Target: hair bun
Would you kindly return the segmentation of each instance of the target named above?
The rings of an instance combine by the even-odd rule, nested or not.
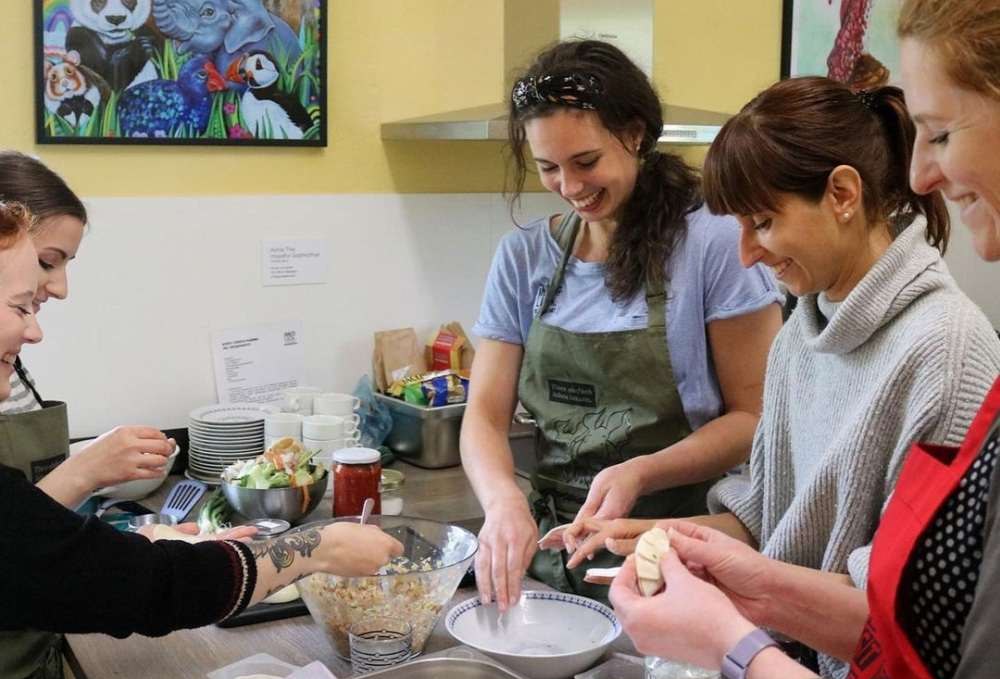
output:
[[[874,90],[888,84],[890,72],[877,58],[868,53],[862,53],[857,58],[852,69],[851,74],[846,84],[856,93],[865,90]]]

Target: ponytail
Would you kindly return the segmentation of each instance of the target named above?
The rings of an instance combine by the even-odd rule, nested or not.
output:
[[[687,214],[701,206],[700,179],[697,173],[676,155],[657,151],[653,145],[643,158],[633,191],[623,210],[622,217],[613,237],[606,266],[606,281],[613,298],[617,300],[631,299],[648,283],[663,283],[665,267],[677,243],[685,235]]]
[[[926,241],[944,254],[950,237],[950,218],[940,192],[936,191],[923,195],[915,193],[910,186],[909,174],[916,134],[915,126],[907,110],[903,93],[898,87],[884,86],[870,92],[874,112],[879,118],[886,135],[887,145],[891,155],[881,192],[888,215],[883,215],[898,224],[907,225],[915,215],[923,215],[926,220]]]

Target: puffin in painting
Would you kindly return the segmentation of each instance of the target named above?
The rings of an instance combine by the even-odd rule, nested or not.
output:
[[[256,138],[277,139],[303,139],[304,132],[313,126],[313,120],[297,98],[280,90],[278,85],[280,74],[273,57],[268,52],[254,52],[246,54],[232,63],[227,71],[227,79],[248,86],[242,98],[240,111],[248,129]]]
[[[125,91],[118,102],[117,111],[122,135],[128,137],[149,137],[164,138],[173,136],[186,125],[188,136],[199,136],[204,133],[212,110],[213,93],[223,91],[226,87],[225,81],[207,55],[188,60],[182,67],[176,81],[159,79],[138,84]]]

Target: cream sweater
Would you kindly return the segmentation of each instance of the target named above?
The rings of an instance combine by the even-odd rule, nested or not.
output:
[[[959,445],[979,406],[1000,370],[1000,341],[982,312],[957,288],[937,250],[925,243],[922,221],[904,230],[871,270],[840,305],[825,327],[814,296],[804,296],[775,340],[768,359],[762,416],[755,434],[748,474],[720,480],[708,495],[711,512],[732,511],[758,540],[763,554],[787,562],[832,572],[847,573],[859,588],[866,584],[871,540],[909,448],[916,440]]]

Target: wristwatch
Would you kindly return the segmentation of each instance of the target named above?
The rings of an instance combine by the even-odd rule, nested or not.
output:
[[[766,648],[779,645],[764,630],[757,628],[746,635],[726,654],[721,666],[721,676],[725,679],[746,679],[748,667],[756,655]]]

